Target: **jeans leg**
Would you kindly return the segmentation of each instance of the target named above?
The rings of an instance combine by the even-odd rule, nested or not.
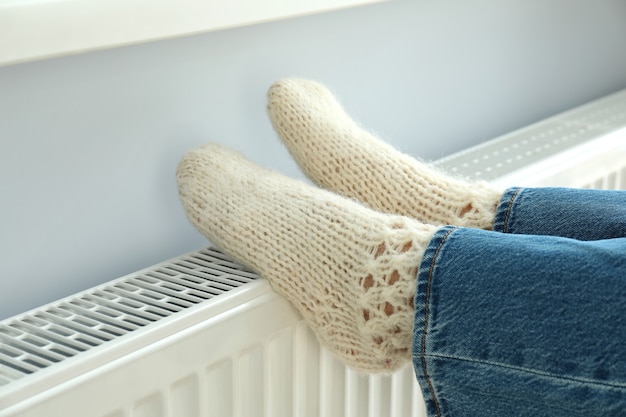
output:
[[[550,236],[515,235],[452,227],[445,227],[437,231],[426,251],[419,269],[416,294],[413,357],[416,374],[422,388],[429,416],[464,417],[564,417],[613,416],[624,415],[626,406],[626,239],[583,241]]]
[[[547,235],[566,237],[581,240],[596,240],[626,237],[626,191],[559,188],[511,188],[506,191],[497,209],[494,227],[495,231],[514,234]]]

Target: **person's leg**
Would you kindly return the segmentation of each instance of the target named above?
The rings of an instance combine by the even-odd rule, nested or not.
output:
[[[254,269],[263,277],[301,313],[321,342],[353,368],[369,372],[390,372],[409,362],[411,349],[416,271],[424,249],[437,228],[406,217],[375,212],[353,201],[258,167],[238,154],[216,145],[209,145],[188,153],[179,164],[177,177],[181,202],[191,223],[211,241],[231,256]]]
[[[609,416],[623,415],[626,405],[626,239],[613,239],[587,242],[559,237],[505,234],[465,228],[444,227],[437,232],[426,250],[419,270],[415,306],[415,324],[413,354],[414,366],[427,403],[428,416],[534,417]]]
[[[191,222],[214,243],[240,261],[255,269],[298,309],[316,333],[319,340],[353,368],[371,372],[390,372],[408,361],[412,337],[414,342],[414,364],[426,397],[430,415],[532,416],[551,415],[610,415],[624,406],[625,357],[621,341],[626,340],[626,315],[624,239],[587,242],[544,236],[515,235],[460,228],[436,228],[406,217],[377,213],[352,201],[257,167],[236,154],[214,145],[188,153],[180,163],[177,174],[181,201]]]
[[[316,184],[345,196],[356,199],[378,211],[408,216],[423,222],[436,225],[454,225],[479,228],[488,230],[492,228],[496,204],[504,191],[483,182],[469,181],[453,177],[396,150],[356,124],[331,93],[323,86],[310,80],[289,79],[276,82],[268,91],[268,113],[274,128],[306,175]]]
[[[497,209],[494,223],[494,230],[503,233],[538,235],[548,235],[566,237],[582,240],[596,240],[626,237],[626,191],[558,188],[511,188],[505,192]]]

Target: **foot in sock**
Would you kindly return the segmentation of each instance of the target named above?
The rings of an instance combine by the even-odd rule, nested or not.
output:
[[[357,125],[345,111],[329,90],[312,80],[287,79],[276,83],[268,90],[268,113],[274,128],[306,175],[318,185],[348,197],[356,199],[376,210],[388,213],[401,214],[433,225],[454,225],[492,230],[497,203],[503,192],[483,182],[472,182],[456,178],[441,172],[426,164],[400,152]]]
[[[180,199],[189,219],[195,227],[217,246],[267,279],[275,290],[288,299],[302,315],[317,335],[319,341],[355,369],[366,372],[392,372],[410,360],[415,275],[425,248],[437,228],[404,216],[379,213],[356,202],[256,166],[239,154],[217,145],[207,145],[186,154],[180,162],[177,172]]]

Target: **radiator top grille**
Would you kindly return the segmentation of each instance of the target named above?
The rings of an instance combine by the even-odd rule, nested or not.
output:
[[[626,125],[626,89],[622,91],[588,104],[481,144],[439,160],[435,164],[442,169],[460,176],[488,180],[494,179],[524,167],[529,164],[548,157],[616,130],[623,129]]]
[[[206,248],[180,257],[75,296],[0,323],[0,386],[4,385],[143,327],[256,279],[258,275],[236,263],[220,252],[212,248]]]

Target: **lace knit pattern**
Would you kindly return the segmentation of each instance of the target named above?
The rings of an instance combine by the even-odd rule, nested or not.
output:
[[[483,182],[472,182],[450,176],[393,148],[359,126],[346,112],[330,91],[317,82],[297,79],[286,79],[276,83],[268,90],[268,113],[274,128],[306,175],[318,185],[348,197],[356,199],[378,211],[405,215],[426,223],[437,225],[454,225],[492,230],[496,206],[503,192]]]
[[[437,228],[403,216],[378,213],[353,201],[256,166],[240,155],[217,145],[209,145],[187,153],[180,162],[177,173],[180,199],[190,222],[217,246],[268,279],[273,288],[291,302],[315,332],[319,341],[355,369],[366,372],[391,372],[403,365],[410,359],[415,274],[425,247]]]

